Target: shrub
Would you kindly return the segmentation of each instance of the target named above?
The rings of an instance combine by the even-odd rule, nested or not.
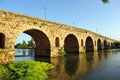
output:
[[[15,79],[20,80],[45,80],[48,76],[47,75],[47,71],[53,68],[54,67],[50,64],[48,63],[33,61],[29,60],[27,61],[22,61],[13,63],[9,65],[10,70],[13,72],[16,77],[15,78]]]
[[[62,55],[66,55],[66,53],[63,47],[62,46],[59,50],[59,54]]]
[[[10,73],[10,72],[6,66],[4,65],[0,65],[0,80],[10,80],[11,74],[13,73]]]

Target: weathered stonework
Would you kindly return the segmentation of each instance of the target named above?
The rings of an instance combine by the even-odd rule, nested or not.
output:
[[[5,64],[12,63],[14,60],[14,52],[12,50],[12,52],[8,50],[3,50],[5,49],[1,50],[0,51],[0,62],[1,64]]]
[[[67,25],[54,22],[32,17],[15,13],[7,11],[1,10],[0,11],[0,33],[4,35],[5,36],[5,40],[0,40],[4,42],[4,46],[0,46],[1,48],[8,49],[13,52],[15,44],[17,38],[21,33],[25,33],[29,35],[34,38],[34,39],[36,43],[36,47],[35,52],[36,50],[36,56],[47,56],[51,57],[54,56],[58,56],[59,54],[59,49],[61,48],[65,48],[67,45],[68,47],[69,48],[65,50],[70,50],[74,52],[76,52],[75,48],[76,50],[77,48],[79,52],[85,52],[87,48],[89,51],[91,46],[92,48],[93,46],[93,50],[96,51],[98,50],[98,43],[99,45],[100,43],[99,47],[102,49],[104,49],[105,45],[105,41],[107,42],[106,44],[110,46],[111,46],[112,43],[116,41],[112,39],[111,39],[99,34],[86,30],[82,29]],[[87,41],[85,40],[91,40],[87,42],[89,43],[87,45],[86,43]],[[56,38],[58,38],[57,42],[56,43]],[[74,42],[78,41],[77,42],[77,43]],[[78,47],[75,46],[77,45]],[[99,43],[98,41],[99,39]],[[59,43],[59,47],[58,45]]]

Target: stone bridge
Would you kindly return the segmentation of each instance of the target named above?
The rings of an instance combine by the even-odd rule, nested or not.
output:
[[[104,49],[110,48],[115,41],[115,40],[109,38],[99,34],[86,30],[63,24],[62,24],[55,22],[45,20],[38,18],[28,16],[11,12],[2,10],[0,10],[0,48],[5,49],[12,51],[15,50],[14,47],[17,39],[21,33],[25,33],[31,36],[34,40],[36,44],[35,53],[36,56],[49,56],[47,57],[58,56],[62,54],[59,52],[63,50],[68,53],[72,53],[92,51],[96,51]]]

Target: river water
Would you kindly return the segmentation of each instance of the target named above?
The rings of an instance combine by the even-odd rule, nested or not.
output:
[[[28,60],[43,61],[48,62],[54,65],[56,67],[50,71],[49,78],[46,80],[120,80],[120,49],[109,50],[107,51],[103,51],[91,53],[82,53],[78,55],[79,54],[69,54],[65,56],[50,58],[34,57],[34,49],[16,49],[16,54],[15,61]],[[18,56],[19,54],[19,58]]]

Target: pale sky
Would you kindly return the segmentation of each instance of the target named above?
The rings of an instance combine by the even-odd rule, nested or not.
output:
[[[15,12],[22,14],[23,14],[40,18],[45,18],[45,12],[44,8],[46,5],[46,19],[52,21],[69,25],[73,25],[74,22],[74,26],[85,29],[95,32],[96,32],[105,36],[115,39],[120,40],[120,0],[110,0],[110,3],[106,4],[104,4],[103,5],[102,0],[0,0],[0,9]],[[24,37],[27,37],[24,35],[20,35],[16,42],[20,42],[24,39],[21,38],[27,39]],[[29,37],[26,38],[29,39],[31,38]]]

